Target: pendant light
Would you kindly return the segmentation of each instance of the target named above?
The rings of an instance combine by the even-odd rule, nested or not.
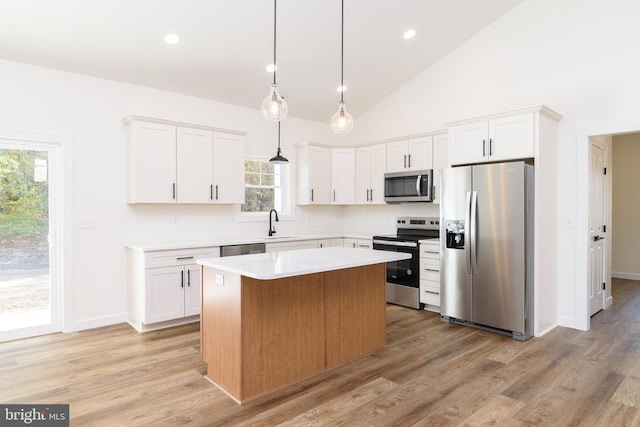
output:
[[[273,72],[273,83],[271,86],[269,95],[264,100],[262,103],[261,109],[266,119],[273,121],[280,121],[286,117],[288,110],[287,104],[283,97],[279,93],[278,85],[276,82],[276,72],[277,68],[276,57],[276,22],[277,0],[274,0],[274,40],[273,57],[274,55],[273,64],[274,69]]]
[[[280,122],[278,122],[278,139],[277,154],[269,160],[270,163],[277,164],[288,164],[288,159],[282,156],[281,152],[280,143]]]
[[[353,118],[346,110],[344,99],[344,90],[346,89],[344,85],[344,0],[342,0],[341,21],[341,84],[340,88],[341,96],[338,110],[332,117],[330,122],[332,130],[336,133],[343,134],[349,133],[353,127]]]

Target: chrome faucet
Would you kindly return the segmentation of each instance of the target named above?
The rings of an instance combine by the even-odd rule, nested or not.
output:
[[[272,213],[275,213],[275,222],[279,222],[279,220],[277,212],[275,209],[271,209],[269,213],[269,229],[268,236],[271,236],[276,233],[275,226],[272,225]]]

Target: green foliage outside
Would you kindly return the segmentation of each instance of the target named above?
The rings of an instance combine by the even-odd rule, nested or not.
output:
[[[274,185],[276,181],[276,173],[274,165],[264,161],[245,160],[245,202],[241,207],[241,212],[268,212],[274,208],[275,198],[275,192]]]
[[[48,160],[48,152],[10,149],[0,149],[0,237],[30,236],[45,233],[48,229],[48,182],[45,174],[41,182],[34,181],[35,165],[36,159]]]

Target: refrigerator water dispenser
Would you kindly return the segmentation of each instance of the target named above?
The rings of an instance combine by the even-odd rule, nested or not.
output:
[[[446,248],[453,249],[464,249],[465,245],[465,220],[446,220],[445,224],[446,234]]]

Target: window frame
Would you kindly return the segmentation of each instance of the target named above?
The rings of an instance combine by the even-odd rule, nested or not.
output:
[[[277,210],[278,214],[280,220],[290,220],[294,219],[294,209],[292,193],[293,193],[290,165],[273,165],[280,168],[280,191],[282,199],[282,210]],[[237,210],[236,221],[263,221],[268,219],[269,211],[255,212],[242,211],[242,204],[237,204]],[[257,161],[267,163],[272,156],[265,154],[246,154],[243,161]],[[243,189],[247,189],[246,177]]]

